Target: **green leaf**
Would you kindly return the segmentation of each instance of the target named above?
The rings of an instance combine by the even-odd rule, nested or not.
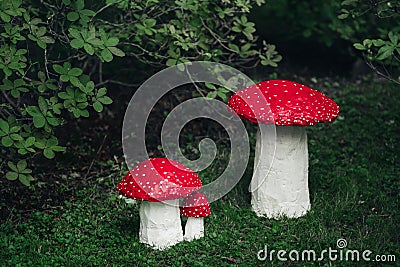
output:
[[[363,45],[367,47],[368,47],[372,45],[372,40],[370,39],[364,39],[363,41]]]
[[[154,19],[146,19],[144,22],[145,25],[149,28],[150,28],[156,25],[156,20]]]
[[[224,92],[220,91],[217,91],[217,95],[222,99],[225,101],[227,100],[227,96]]]
[[[22,141],[23,139],[21,135],[13,133],[14,134],[10,134],[10,138],[15,141]]]
[[[29,186],[30,185],[30,181],[26,175],[22,174],[20,175],[19,176],[19,181],[26,186]]]
[[[171,59],[171,58],[167,60],[166,65],[168,66],[172,66],[176,65],[177,61],[176,59]]]
[[[29,137],[25,140],[25,147],[29,147],[33,145],[35,141],[35,137],[31,136]]]
[[[104,87],[103,87],[99,89],[96,96],[99,98],[100,97],[106,95],[107,91],[108,90]]]
[[[58,92],[58,97],[65,100],[65,99],[69,99],[72,97],[66,92],[60,92],[59,94]]]
[[[5,147],[9,147],[13,144],[13,140],[8,136],[6,136],[2,138],[2,145]]]
[[[115,46],[119,43],[119,39],[115,37],[112,37],[110,38],[105,41],[105,45],[108,47],[112,47]]]
[[[75,101],[80,103],[81,104],[87,105],[87,99],[86,94],[85,94],[79,90],[77,90],[75,91],[75,95],[74,97]]]
[[[46,49],[47,46],[46,43],[38,39],[37,42],[38,46],[43,49]]]
[[[360,43],[356,43],[352,45],[358,50],[366,50],[365,46]]]
[[[58,139],[54,136],[51,137],[51,138],[47,140],[47,146],[50,147],[54,146],[58,144]]]
[[[238,53],[240,51],[238,46],[232,43],[231,43],[227,45],[229,46],[228,47],[233,50],[233,51]]]
[[[55,43],[55,40],[51,37],[47,36],[43,36],[39,38],[41,39],[40,40],[44,42],[45,43]]]
[[[64,74],[60,76],[60,80],[63,82],[67,82],[71,79],[70,78],[67,74]]]
[[[89,83],[88,81],[85,87],[85,93],[88,93],[93,91],[95,86],[93,81],[89,81]]]
[[[79,68],[73,68],[68,71],[68,75],[73,76],[78,76],[82,74],[84,72]]]
[[[110,51],[106,48],[107,49],[103,49],[101,53],[101,55],[102,59],[106,62],[108,62],[112,61],[113,57],[113,56]]]
[[[13,126],[11,127],[9,132],[12,133],[16,133],[20,131],[21,129],[21,127],[19,126]]]
[[[99,112],[103,111],[103,106],[99,101],[95,101],[93,104],[93,107],[95,111]]]
[[[85,43],[84,46],[85,51],[90,55],[93,55],[95,51],[92,45],[91,45],[87,43]]]
[[[26,160],[20,160],[19,162],[18,160],[17,167],[18,171],[20,172],[26,169],[27,165],[27,164]]]
[[[55,154],[53,150],[49,148],[45,148],[43,152],[44,156],[49,159],[51,159],[55,157]]]
[[[74,109],[73,112],[72,112],[75,118],[79,118],[81,115],[81,113],[79,109]]]
[[[46,100],[41,96],[39,96],[38,100],[38,104],[41,112],[44,113],[46,113],[48,109],[48,106]]]
[[[55,64],[54,63],[53,68],[58,74],[67,74],[67,70],[64,69],[61,65]]]
[[[81,39],[82,38],[81,34],[78,30],[73,28],[69,28],[69,32],[71,36],[77,39]]]
[[[176,65],[178,69],[179,70],[183,72],[185,69],[185,65],[181,63],[180,63]]]
[[[98,98],[98,102],[99,101],[103,104],[107,105],[112,103],[112,99],[111,98],[107,96],[103,96],[103,97]]]
[[[79,12],[81,15],[88,16],[92,16],[96,14],[97,13],[92,10],[88,9],[84,9]]]
[[[93,38],[95,39],[90,39],[86,40],[86,41],[96,47],[98,47],[104,44],[103,41],[97,38]]]
[[[77,10],[82,10],[84,7],[84,0],[77,0],[74,4],[74,8]]]
[[[18,168],[17,167],[13,162],[9,161],[7,164],[10,169],[16,172],[18,172]]]
[[[244,52],[249,50],[251,48],[251,44],[249,43],[246,44],[241,47],[241,51],[245,51]]]
[[[11,21],[11,17],[7,14],[3,12],[0,10],[0,17],[4,22],[8,22],[7,23]]]
[[[113,54],[120,57],[124,57],[125,55],[125,53],[123,51],[116,47],[108,47],[108,48],[112,54]]]
[[[171,58],[176,59],[178,59],[180,56],[180,51],[179,49],[176,51],[172,49],[170,49],[169,51],[168,49],[168,54]],[[172,65],[176,65],[174,64],[176,63],[172,64]]]
[[[6,120],[0,119],[0,129],[6,133],[10,132],[9,131],[9,126],[8,122],[4,121]]]
[[[216,90],[216,87],[211,83],[206,82],[205,85],[207,88],[211,89]]]
[[[6,178],[11,181],[16,180],[18,178],[19,174],[16,172],[7,172],[6,174]]]
[[[20,92],[17,90],[13,90],[12,89],[11,94],[14,98],[19,98],[20,96]]]
[[[212,92],[209,92],[206,96],[207,98],[214,99],[216,97],[217,93],[216,91]]]
[[[73,22],[74,21],[78,20],[79,18],[79,14],[76,12],[70,12],[67,14],[67,18],[68,20]]]
[[[20,173],[24,174],[28,174],[32,173],[32,170],[27,168],[26,168],[22,170],[21,171]]]
[[[3,85],[0,86],[0,90],[9,90],[14,88],[14,85],[12,81],[11,83],[11,81],[7,79],[3,79]]]
[[[391,31],[390,31],[388,35],[389,38],[391,42],[395,45],[397,45],[399,36]]]
[[[79,49],[83,47],[85,43],[82,39],[73,39],[70,43],[70,45],[74,48]]]
[[[238,33],[242,31],[242,29],[236,26],[234,26],[233,28],[232,26],[232,31],[237,32],[238,32]]]
[[[45,125],[46,121],[43,115],[35,115],[37,116],[33,116],[34,127],[35,126],[37,128],[41,128]]]
[[[377,47],[379,47],[385,45],[386,43],[384,40],[380,39],[375,39],[373,40],[372,41],[373,45]]]
[[[61,152],[66,150],[66,147],[58,146],[52,146],[52,150],[57,152]]]
[[[394,51],[394,47],[390,46],[386,46],[388,45],[381,47],[378,52],[378,56],[375,58],[378,60],[383,60],[390,57],[393,53]]]
[[[38,77],[41,81],[45,81],[46,79],[45,73],[43,71],[39,71],[38,73]]]
[[[46,83],[47,88],[51,89],[52,90],[56,90],[58,87],[54,84],[53,84],[49,82],[54,82],[54,80],[52,79],[47,82],[49,83]]]
[[[26,155],[28,152],[28,150],[24,148],[20,148],[19,150],[18,148],[18,154],[22,155]],[[34,150],[33,151],[34,153]]]
[[[60,124],[59,120],[57,118],[51,117],[46,117],[48,123],[52,126],[59,126]]]
[[[40,149],[44,149],[46,146],[46,145],[45,141],[41,140],[37,140],[34,145],[38,148]]]
[[[39,115],[41,114],[40,109],[36,106],[28,106],[26,110],[27,111],[29,115],[34,116]]]
[[[88,110],[80,110],[80,115],[87,118],[88,116],[89,118],[89,114]]]
[[[81,84],[80,80],[76,77],[72,76],[73,77],[69,77],[69,79],[72,85],[77,86],[75,87],[80,87],[81,85]]]
[[[22,79],[17,79],[14,81],[14,85],[15,89],[17,87],[19,87],[26,84],[24,80]]]

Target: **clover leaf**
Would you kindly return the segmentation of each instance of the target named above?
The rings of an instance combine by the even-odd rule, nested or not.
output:
[[[22,136],[20,134],[21,127],[16,125],[13,126],[9,124],[9,123],[2,119],[0,119],[0,132],[1,142],[3,146],[7,147],[11,147],[15,142],[23,140]]]
[[[39,140],[35,142],[35,146],[38,148],[43,150],[43,154],[46,158],[51,159],[55,157],[55,152],[60,152],[65,151],[66,148],[58,145],[58,141],[56,137],[52,136],[51,138],[47,139]]]
[[[103,111],[103,105],[107,105],[112,103],[112,99],[110,97],[106,96],[107,91],[106,88],[103,87],[98,90],[95,99],[94,97],[93,107],[95,110],[95,111],[99,112]]]
[[[70,63],[66,61],[63,65],[63,66],[56,64],[53,65],[53,69],[59,74],[60,74],[60,80],[64,82],[68,82],[68,81],[73,85],[79,87],[81,84],[79,80],[79,76],[83,73],[82,69],[78,68],[72,68]]]
[[[21,160],[16,164],[10,161],[7,164],[11,171],[7,172],[5,177],[9,180],[18,180],[25,185],[28,186],[31,184],[29,183],[35,179],[31,176],[32,170],[27,168],[27,164],[26,160]]]

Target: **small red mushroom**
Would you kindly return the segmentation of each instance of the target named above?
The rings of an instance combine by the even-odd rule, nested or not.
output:
[[[125,176],[119,183],[117,187],[119,193],[126,197],[142,201],[139,212],[140,218],[140,227],[139,236],[140,242],[148,244],[158,249],[163,249],[173,245],[183,240],[183,234],[179,212],[179,200],[200,189],[202,185],[201,181],[197,174],[191,169],[178,162],[164,158],[153,158],[142,162],[137,165],[130,171]]]
[[[184,240],[189,241],[203,237],[204,237],[204,217],[208,217],[210,214],[210,208],[209,203],[206,196],[197,191],[186,197],[180,209],[180,214],[189,218],[186,223],[185,230]]]
[[[322,122],[332,122],[339,115],[339,107],[334,101],[325,95],[304,85],[295,82],[284,80],[268,80],[236,92],[229,100],[228,105],[242,118],[259,124],[255,153],[254,172],[250,188],[252,195],[252,208],[259,215],[265,215],[270,218],[285,215],[289,217],[298,217],[304,215],[310,208],[308,185],[308,153],[306,132],[304,126],[310,126]],[[273,123],[276,125],[276,139],[273,134],[264,134],[271,133]]]

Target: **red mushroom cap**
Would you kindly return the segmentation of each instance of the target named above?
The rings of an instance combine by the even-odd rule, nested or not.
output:
[[[330,122],[337,118],[339,111],[339,107],[332,99],[321,93],[304,85],[295,82],[284,80],[269,80],[246,88],[235,93],[229,100],[228,104],[241,118],[257,123],[282,125],[286,126],[297,125],[305,126],[317,124],[319,122]]]
[[[186,197],[180,209],[180,213],[182,216],[191,217],[207,217],[211,214],[210,209],[209,203],[205,195],[197,191],[193,193],[190,196]]]
[[[153,202],[157,202],[176,199],[185,197],[195,191],[199,190],[202,186],[202,182],[196,173],[191,169],[178,162],[164,158],[153,158],[144,161],[135,166],[132,170],[128,172],[124,178],[119,183],[117,187],[119,193],[129,198]]]

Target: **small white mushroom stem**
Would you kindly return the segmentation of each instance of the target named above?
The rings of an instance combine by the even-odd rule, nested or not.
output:
[[[305,127],[297,126],[276,126],[276,150],[271,149],[275,140],[269,135],[262,136],[263,129],[258,129],[255,153],[255,164],[251,190],[252,192],[252,208],[258,216],[266,216],[270,218],[277,218],[282,215],[292,218],[300,217],[306,213],[310,208],[310,204],[308,184],[308,158],[307,137]],[[271,126],[260,124],[259,127],[271,127]]]
[[[197,217],[199,218],[193,217],[188,217],[188,219],[186,223],[185,228],[184,240],[189,241],[193,241],[191,240],[198,239],[204,237],[204,218],[202,217]]]
[[[157,249],[161,250],[169,247],[179,242],[183,241],[183,233],[181,223],[179,207],[179,199],[166,201],[166,203],[160,202],[152,202],[142,201],[139,212],[140,218],[140,223],[139,238],[140,242],[150,245]]]

